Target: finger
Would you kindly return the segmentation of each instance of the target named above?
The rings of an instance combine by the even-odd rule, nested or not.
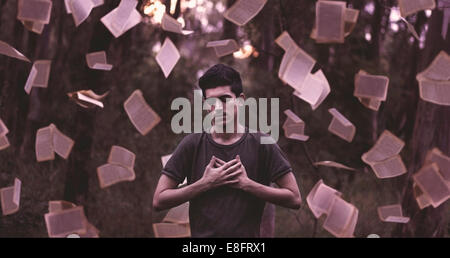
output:
[[[234,159],[228,162],[223,165],[222,164],[222,169],[224,170],[237,163],[237,161],[238,160]]]
[[[235,179],[233,180],[227,181],[222,185],[230,185],[237,184],[239,181],[239,179]]]
[[[241,162],[240,156],[238,155],[236,155],[236,159],[240,162]]]
[[[208,165],[208,167],[211,167],[215,164],[216,160],[215,156],[213,155]]]
[[[229,180],[234,178],[234,177],[238,176],[242,173],[242,169],[241,171],[240,169],[236,171],[225,176],[225,181],[229,181]]]
[[[226,162],[222,160],[221,159],[216,157],[216,161],[220,163],[225,164]]]
[[[228,174],[235,171],[237,169],[242,165],[240,163],[236,163],[236,164],[223,171],[224,174]]]
[[[214,164],[218,167],[221,166],[225,164],[226,163],[218,158],[216,158],[216,163]]]

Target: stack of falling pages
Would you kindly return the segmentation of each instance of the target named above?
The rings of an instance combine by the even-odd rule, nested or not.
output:
[[[315,23],[312,31],[310,37],[314,39],[318,43],[344,43],[345,39],[353,30],[357,22],[359,11],[355,9],[347,8],[346,6],[346,2],[342,1],[325,1],[319,0],[316,4],[316,14]]]
[[[405,144],[404,142],[389,131],[385,130],[378,139],[373,147],[367,152],[362,155],[362,160],[371,167],[377,177],[382,179],[396,177],[404,174],[408,171],[405,166],[399,153],[400,153]]]
[[[81,206],[77,206],[73,203],[61,200],[57,201],[49,201],[49,213],[44,215],[46,226],[49,237],[53,238],[56,237],[67,237],[73,234],[77,234],[77,237],[86,238],[99,238],[99,230],[89,223],[84,213],[84,208]]]
[[[314,111],[324,100],[330,92],[330,86],[322,70],[318,70],[316,73],[312,74],[312,70],[315,64],[315,60],[303,50],[299,47],[285,30],[276,40],[276,42],[285,52],[282,59],[279,70],[279,78],[294,89],[294,95],[310,104]]]
[[[318,218],[325,214],[326,218],[322,227],[332,234],[337,237],[354,237],[354,231],[357,223],[359,210],[355,206],[347,202],[341,198],[342,194],[336,190],[324,184],[322,180],[319,180],[308,195],[307,200],[308,205],[314,216]]]
[[[450,198],[450,157],[445,155],[437,148],[434,148],[428,152],[425,159],[424,165],[417,173],[413,175],[413,188],[415,197],[420,209],[422,209],[431,205],[436,208]]]
[[[190,230],[189,217],[189,201],[182,204],[169,210],[161,223],[157,223],[153,224],[153,228],[155,237],[160,238],[183,238],[191,236]]]

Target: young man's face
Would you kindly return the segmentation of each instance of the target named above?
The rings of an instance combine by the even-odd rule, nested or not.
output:
[[[231,90],[231,86],[228,85],[224,86],[220,86],[213,88],[205,90],[205,99],[211,98],[215,98],[218,100],[215,105],[211,105],[209,112],[215,112],[213,122],[215,126],[224,126],[227,124],[232,122],[237,123],[237,98],[240,97],[244,98],[244,95],[236,96]]]

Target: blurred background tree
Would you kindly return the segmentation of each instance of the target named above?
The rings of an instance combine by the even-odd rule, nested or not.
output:
[[[171,153],[184,136],[174,134],[170,128],[171,119],[175,112],[170,110],[171,101],[178,97],[192,98],[198,77],[211,66],[219,62],[234,66],[241,74],[246,95],[257,98],[280,98],[280,111],[290,108],[306,122],[306,133],[311,139],[304,144],[281,137],[278,143],[291,162],[304,199],[315,183],[320,179],[343,194],[344,199],[354,204],[359,210],[359,219],[354,236],[363,237],[375,233],[383,237],[425,237],[450,235],[448,202],[435,209],[430,207],[420,211],[412,195],[412,175],[422,166],[426,152],[433,147],[439,147],[445,154],[450,155],[450,108],[425,102],[419,99],[416,74],[426,68],[441,50],[450,51],[450,32],[444,40],[441,34],[444,23],[445,0],[437,0],[439,7],[432,11],[423,11],[408,18],[420,36],[420,41],[414,38],[401,20],[394,0],[348,0],[348,6],[360,10],[357,26],[343,44],[317,44],[309,36],[315,19],[315,1],[269,0],[261,12],[245,26],[238,27],[223,18],[222,13],[236,1],[232,0],[162,0],[168,13],[196,32],[188,36],[179,35],[164,31],[148,18],[116,40],[99,20],[119,4],[120,0],[106,0],[104,5],[93,9],[87,20],[76,28],[71,15],[65,13],[64,1],[53,1],[51,20],[41,35],[30,32],[16,19],[17,0],[0,0],[0,39],[12,45],[32,60],[51,59],[52,65],[48,89],[34,88],[30,95],[26,95],[23,88],[32,64],[0,55],[0,117],[11,131],[8,135],[11,146],[0,152],[0,188],[11,184],[16,176],[23,182],[20,210],[16,214],[0,217],[0,237],[47,237],[44,219],[49,200],[67,200],[84,206],[89,221],[99,229],[101,237],[153,237],[152,223],[160,222],[166,213],[152,211],[152,197],[162,168],[160,157]],[[284,51],[273,42],[286,29],[297,44],[317,60],[316,68],[323,70],[331,86],[331,93],[317,110],[313,111],[308,104],[292,95],[293,90],[278,79],[278,69]],[[405,141],[406,145],[401,154],[409,173],[396,178],[380,180],[361,160],[361,154],[367,151],[386,128]],[[275,219],[275,237],[331,237],[321,226],[322,220],[316,220],[305,203],[298,212],[276,206]],[[105,163],[112,145],[120,145],[136,153],[136,180],[100,189],[95,168]],[[36,163],[34,148],[36,130],[54,122],[60,130],[76,141],[68,160],[57,158],[53,161]],[[390,79],[388,97],[378,112],[365,109],[353,95],[354,75],[361,69],[374,74],[388,75]],[[131,124],[123,108],[123,101],[136,89],[141,89],[147,101],[163,119],[147,136],[141,136]],[[353,143],[348,143],[326,131],[332,116],[327,111],[334,106],[358,128]],[[254,47],[254,52],[247,58],[231,55],[218,59],[212,49],[205,48],[207,41],[235,38],[239,44]],[[181,53],[181,58],[167,80],[155,60],[155,56],[166,37],[170,37]],[[66,93],[89,88],[100,94],[110,90],[104,102],[105,108],[86,110],[69,101]],[[378,220],[377,206],[402,203],[405,214],[412,220],[404,226]],[[85,65],[85,53],[106,50],[109,62],[115,66],[111,72],[92,70]],[[356,168],[356,172],[313,166],[312,161],[334,160]],[[280,114],[280,124],[286,117]],[[141,0],[139,6],[146,4]]]

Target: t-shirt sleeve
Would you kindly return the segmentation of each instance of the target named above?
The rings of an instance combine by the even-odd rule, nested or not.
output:
[[[182,140],[175,150],[163,169],[162,170],[162,174],[166,175],[175,180],[179,184],[183,182],[192,166],[192,159],[194,151],[193,149],[192,138],[189,134]]]
[[[268,178],[271,182],[275,182],[279,178],[287,173],[292,172],[292,168],[285,154],[276,143],[274,144],[266,144],[266,159],[267,165],[266,163]]]

